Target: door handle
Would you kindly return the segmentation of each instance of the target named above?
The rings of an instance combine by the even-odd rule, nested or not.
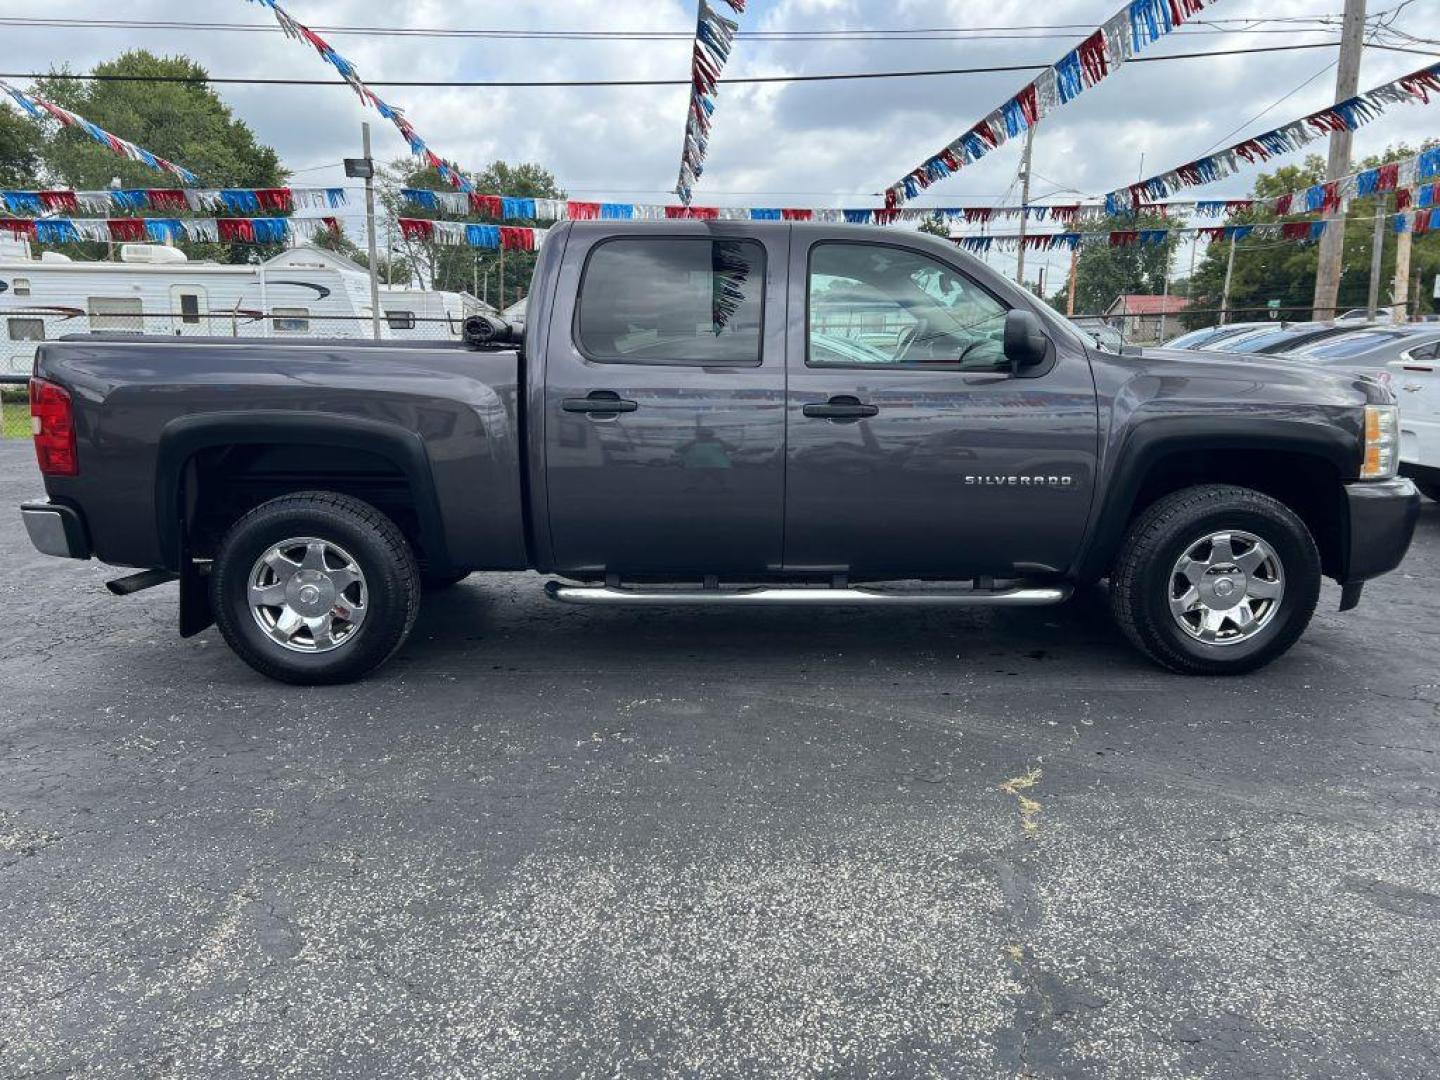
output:
[[[637,411],[638,405],[635,401],[621,399],[616,392],[604,390],[592,391],[586,398],[568,398],[562,400],[562,410],[566,412],[586,414],[594,416],[610,416]]]
[[[858,398],[848,395],[833,396],[825,403],[805,404],[802,408],[802,414],[809,418],[820,418],[835,421],[852,421],[877,416],[879,407],[872,404],[861,403]]]

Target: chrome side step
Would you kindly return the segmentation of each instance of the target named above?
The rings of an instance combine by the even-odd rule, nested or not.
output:
[[[548,597],[559,602],[581,605],[782,605],[915,606],[1043,606],[1061,603],[1071,596],[1073,589],[1068,585],[1014,587],[1000,590],[883,590],[855,587],[763,587],[736,589],[633,588],[613,586],[579,586],[550,581],[545,586]]]

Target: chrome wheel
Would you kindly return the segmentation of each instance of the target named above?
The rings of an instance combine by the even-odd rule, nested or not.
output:
[[[1190,546],[1175,564],[1169,578],[1169,607],[1176,621],[1189,636],[1207,644],[1226,645],[1247,641],[1272,621],[1284,595],[1284,571],[1278,555],[1268,543],[1254,534],[1236,530],[1213,532]]]
[[[307,653],[322,653],[336,649],[354,637],[365,617],[368,598],[364,574],[354,559],[338,545],[318,538],[304,537],[286,540],[269,547],[254,564],[248,579],[248,603],[256,623],[268,637],[288,650]]]

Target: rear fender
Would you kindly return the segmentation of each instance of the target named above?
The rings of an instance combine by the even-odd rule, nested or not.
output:
[[[322,446],[362,450],[385,457],[406,475],[429,567],[443,574],[452,569],[430,462],[422,439],[415,432],[381,421],[339,415],[260,410],[229,413],[214,413],[175,419],[162,428],[157,459],[156,525],[166,568],[182,573],[189,559],[185,544],[195,500],[186,494],[188,463],[202,450],[227,446],[280,444]],[[195,611],[188,622],[205,616]]]

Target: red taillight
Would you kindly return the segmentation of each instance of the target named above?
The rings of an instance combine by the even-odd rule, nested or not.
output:
[[[39,467],[43,475],[70,476],[78,475],[78,461],[70,395],[64,388],[42,379],[32,378],[29,384],[30,406],[33,436]]]

